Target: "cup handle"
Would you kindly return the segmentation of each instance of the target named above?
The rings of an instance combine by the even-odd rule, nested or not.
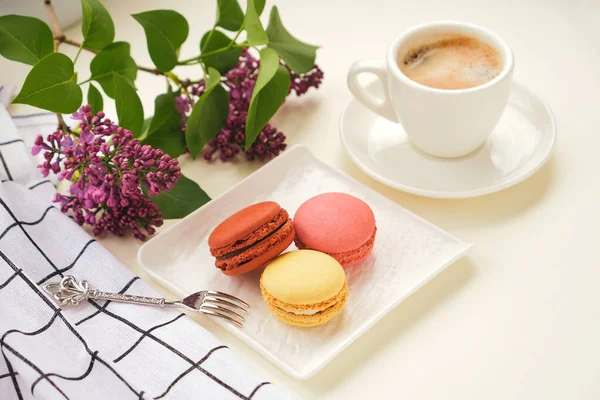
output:
[[[388,73],[384,62],[372,60],[359,60],[352,64],[349,70],[347,78],[347,83],[350,90],[354,97],[363,105],[381,116],[394,122],[399,122],[390,99],[387,78],[388,80]],[[375,75],[382,84],[384,92],[383,98],[377,96],[371,92],[363,85],[358,80],[358,76],[362,73],[371,73]]]

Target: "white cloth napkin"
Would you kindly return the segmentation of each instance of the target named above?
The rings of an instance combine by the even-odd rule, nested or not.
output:
[[[29,149],[35,133],[50,133],[55,126],[54,118],[45,114],[11,118],[2,104],[4,100],[0,98],[0,256],[0,399],[158,399],[288,399],[289,394],[258,376],[212,335],[183,314],[171,310],[92,300],[75,307],[59,308],[43,291],[40,285],[50,281],[56,281],[66,274],[88,280],[92,286],[102,290],[149,296],[157,295],[153,290],[121,264],[104,248],[50,202],[55,189],[51,181],[41,178]]]

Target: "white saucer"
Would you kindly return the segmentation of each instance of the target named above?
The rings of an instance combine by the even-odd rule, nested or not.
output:
[[[466,198],[479,196],[499,191],[519,183],[537,171],[548,160],[556,139],[556,126],[551,109],[540,99],[521,84],[514,83],[507,107],[496,128],[482,147],[470,155],[456,159],[443,159],[429,156],[414,147],[401,126],[375,114],[353,99],[342,113],[340,124],[340,135],[343,145],[356,165],[373,178],[387,185],[403,191],[427,197],[446,198]],[[369,88],[381,95],[381,86],[373,82]]]

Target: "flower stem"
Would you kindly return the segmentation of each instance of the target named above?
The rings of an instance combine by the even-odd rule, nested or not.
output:
[[[229,45],[223,48],[202,54],[202,55],[197,58],[201,60],[214,55],[222,53],[229,50],[233,48],[241,48],[248,47],[245,43],[239,44],[234,44],[230,43]]]
[[[210,43],[210,39],[211,39],[214,32],[216,28],[216,24],[211,30],[209,34],[205,43],[207,44]],[[201,53],[204,49],[201,48]]]
[[[156,68],[151,68],[140,66],[139,65],[137,66],[138,70],[146,72],[151,73],[158,76],[161,75],[165,75],[164,73]]]
[[[68,135],[72,132],[71,131],[69,127],[65,122],[63,117],[61,113],[57,113],[58,124],[58,128],[57,129],[61,131],[64,135]]]
[[[248,47],[248,43],[246,41],[236,45],[235,41],[240,33],[239,31],[235,38],[225,47],[212,51],[201,54],[201,55],[178,61],[177,65],[194,65],[206,58],[212,56],[225,52],[233,48],[243,48]]]
[[[73,61],[73,64],[77,64],[76,63],[81,52],[83,48],[83,42],[79,47],[75,57]]]
[[[57,37],[61,36],[65,37],[63,33],[51,0],[44,0],[45,7],[49,17],[51,27],[55,37],[54,46],[54,51],[57,51],[61,41],[58,40]]]
[[[236,42],[237,38],[239,37],[241,33],[244,28],[244,26],[242,26],[238,31],[235,36],[230,43],[230,45],[231,45]]]
[[[199,61],[197,60],[201,57],[199,56],[195,56],[184,60],[178,61],[177,65],[186,65],[190,64],[195,61]]]
[[[61,32],[61,34],[54,37],[56,43],[61,44],[59,43],[64,43],[82,49],[82,43],[71,39],[67,37]],[[138,65],[138,70],[146,72],[151,73],[158,76],[161,75],[166,75],[159,70],[155,68],[151,68]],[[99,52],[89,49],[84,49],[95,54]],[[55,44],[56,48],[58,46]],[[77,59],[77,55],[75,59]]]
[[[178,86],[179,85],[181,84],[181,80],[176,74],[172,72],[168,72],[165,76]]]
[[[199,64],[201,62],[197,59],[195,59],[190,61],[189,61],[185,63],[177,64],[179,65],[186,66]]]
[[[52,29],[55,37],[54,44],[54,52],[58,51],[58,48],[61,42],[61,41],[56,38],[60,37],[64,38],[64,35],[55,11],[51,0],[44,0],[44,2],[49,18]],[[67,136],[70,132],[70,128],[65,122],[63,117],[61,113],[56,113],[58,125],[57,129]]]

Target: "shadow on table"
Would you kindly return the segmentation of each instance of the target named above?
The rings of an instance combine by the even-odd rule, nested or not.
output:
[[[555,177],[555,162],[553,157],[534,175],[520,184],[500,192],[472,199],[431,199],[404,193],[388,187],[372,179],[355,166],[347,156],[343,153],[342,168],[355,178],[422,217],[443,228],[452,231],[459,231],[463,228],[488,226],[505,222],[519,217],[533,207],[541,203],[550,190]],[[467,257],[458,261],[420,289],[383,318],[315,376],[306,381],[306,385],[317,391],[325,393],[342,380],[352,379],[361,363],[379,352],[385,351],[389,344],[401,336],[430,312],[462,287],[474,275],[474,263]],[[470,238],[460,237],[468,242]]]
[[[498,223],[505,223],[509,220],[519,218],[530,209],[543,201],[551,188],[556,177],[555,156],[551,157],[546,164],[535,174],[524,181],[510,188],[491,194],[469,199],[441,199],[427,198],[406,193],[386,186],[371,178],[354,165],[348,156],[343,153],[342,158],[343,169],[353,177],[418,215],[447,230],[460,229],[466,227],[492,225]],[[470,238],[460,237],[466,241]]]
[[[303,137],[310,134],[310,130],[306,128],[312,123],[313,119],[306,116],[314,116],[322,105],[322,101],[318,98],[313,97],[301,98],[297,98],[294,96],[290,96],[269,123],[286,133],[290,135],[288,142],[290,145],[296,143],[303,143]]]
[[[379,352],[385,351],[386,347],[401,336],[428,313],[461,288],[473,275],[474,267],[470,259],[465,257],[449,267],[391,311],[318,373],[304,383],[320,392],[326,392],[343,380],[350,379],[355,375],[357,366],[359,366],[368,358]],[[333,375],[337,379],[330,379]]]

